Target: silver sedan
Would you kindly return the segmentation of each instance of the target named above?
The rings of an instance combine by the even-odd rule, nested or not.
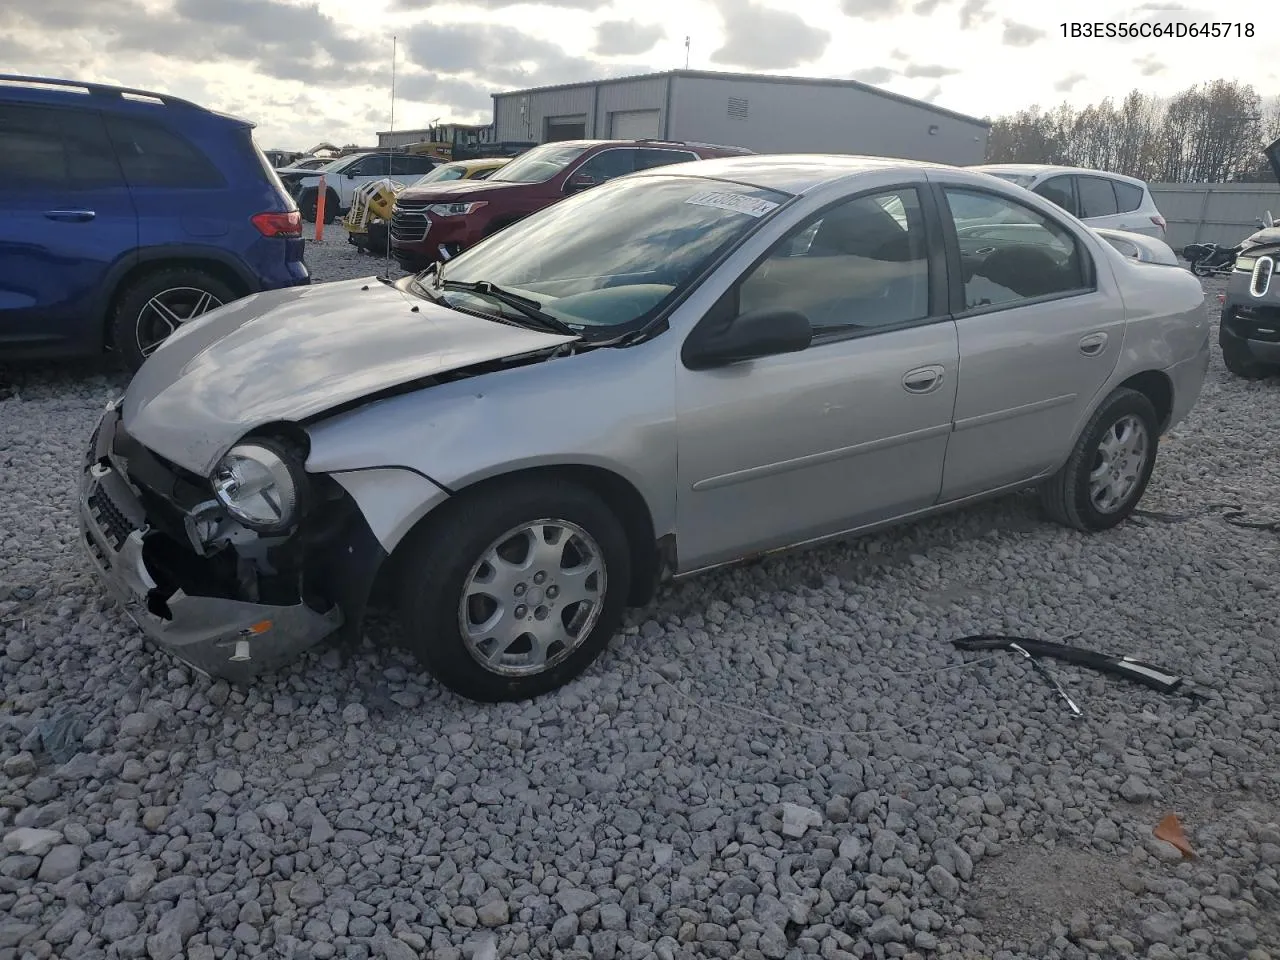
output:
[[[87,556],[150,639],[205,672],[240,680],[277,666],[328,636],[357,641],[370,597],[383,594],[398,603],[405,645],[448,688],[480,701],[526,698],[565,684],[600,655],[628,605],[646,604],[658,583],[768,552],[883,527],[1038,484],[1047,516],[1079,531],[1103,531],[1125,520],[1144,494],[1162,437],[1196,402],[1209,361],[1209,320],[1199,281],[1179,268],[1131,259],[1056,205],[986,174],[898,160],[813,155],[706,160],[627,176],[559,202],[416,277],[331,283],[247,296],[186,325],[149,359],[95,430],[82,475],[80,513]]]

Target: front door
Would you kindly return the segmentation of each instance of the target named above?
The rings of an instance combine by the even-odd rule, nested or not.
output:
[[[977,188],[945,184],[942,191],[955,228],[961,271],[954,285],[960,365],[954,432],[947,451],[942,497],[945,502],[1033,478],[1061,462],[1118,361],[1124,336],[1125,314],[1108,267],[1093,257],[1082,237],[1055,218],[1012,199]],[[945,181],[945,175],[931,173],[929,177]]]
[[[958,340],[939,287],[930,284],[943,273],[939,250],[927,243],[921,198],[914,186],[879,190],[838,203],[794,229],[730,291],[691,335],[747,312],[784,309],[804,312],[814,329],[813,345],[802,351],[705,370],[677,369],[678,486],[676,527],[681,572],[861,526],[930,506],[939,495],[957,382]]]
[[[103,320],[98,309],[105,275],[114,263],[136,251],[139,220],[98,111],[19,104],[0,104],[0,346],[60,349],[74,342],[87,346],[100,341]]]

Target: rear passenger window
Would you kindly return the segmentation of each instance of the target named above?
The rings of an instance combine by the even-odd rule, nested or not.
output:
[[[1112,181],[1117,199],[1117,213],[1127,213],[1138,209],[1143,201],[1143,189],[1135,185],[1120,181]]]
[[[193,145],[179,135],[152,121],[133,117],[107,117],[107,125],[126,179],[131,187],[202,188],[222,188],[227,183],[215,166]]]
[[[1089,218],[1115,215],[1117,211],[1116,199],[1111,180],[1099,177],[1081,176],[1076,179],[1080,205],[1080,217]]]
[[[0,104],[0,185],[89,189],[123,185],[121,174],[113,156],[101,116],[95,112]]]
[[[1080,292],[1091,284],[1092,269],[1087,253],[1065,227],[1042,214],[1009,198],[976,190],[946,187],[945,193],[955,226],[960,252],[966,310],[1017,305],[1021,301]]]

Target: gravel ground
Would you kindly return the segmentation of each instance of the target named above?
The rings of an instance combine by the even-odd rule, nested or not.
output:
[[[347,669],[326,651],[245,690],[206,681],[151,650],[88,573],[76,549],[72,509],[75,474],[94,416],[121,379],[98,364],[0,369],[0,958],[363,957],[878,958],[1280,957],[1280,745],[1276,535],[1203,514],[1180,524],[1138,519],[1107,535],[1084,537],[1043,522],[1025,494],[856,542],[779,557],[663,590],[584,678],[537,702],[484,708],[443,693],[400,654],[369,648]],[[1279,509],[1280,461],[1266,452],[1280,430],[1279,383],[1228,380],[1217,356],[1195,413],[1166,440],[1145,507],[1182,514],[1231,499],[1257,517]],[[1195,680],[1209,695],[1198,704],[1062,664],[1050,667],[1085,711],[1080,719],[1014,654],[960,655],[946,641],[979,631],[1058,639],[1150,659]],[[380,266],[333,234],[310,254],[317,280],[370,274]],[[1187,860],[1151,833],[1166,813],[1179,816],[1197,855]],[[80,721],[65,755],[46,720]]]

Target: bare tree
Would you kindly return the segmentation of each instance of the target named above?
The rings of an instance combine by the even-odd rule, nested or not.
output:
[[[1133,89],[1118,107],[1110,98],[1078,110],[1065,103],[1045,113],[1037,105],[993,122],[987,157],[992,162],[1052,163],[1110,170],[1152,180],[1179,182],[1220,182],[1253,178],[1270,169],[1261,157],[1261,146],[1280,136],[1280,97],[1264,103],[1252,86],[1222,80],[1186,89],[1166,100]]]

